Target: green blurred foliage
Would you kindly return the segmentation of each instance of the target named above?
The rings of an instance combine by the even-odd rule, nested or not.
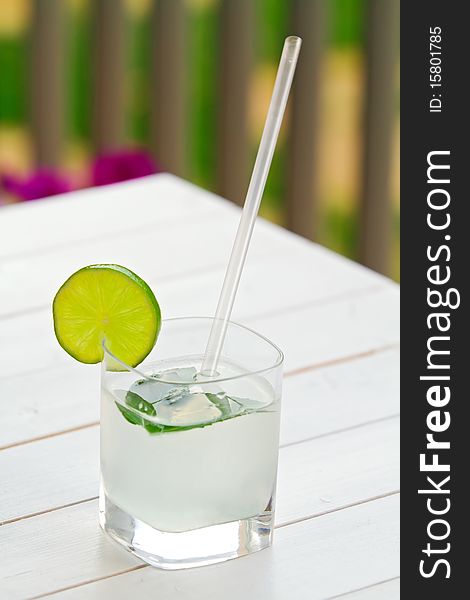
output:
[[[329,27],[328,38],[331,45],[338,48],[344,48],[361,45],[364,37],[365,11],[365,0],[328,0],[327,5],[329,13]]]
[[[255,29],[256,33],[255,40],[256,40],[255,49],[257,60],[263,63],[268,62],[274,64],[278,61],[282,45],[282,40],[290,33],[289,12],[289,3],[276,0],[257,0],[255,8],[255,16],[256,20]]]
[[[130,92],[128,109],[129,115],[128,136],[143,146],[149,142],[150,122],[150,93],[148,83],[148,75],[150,68],[152,24],[150,18],[140,18],[130,23],[130,34],[128,58],[128,68],[130,76]]]
[[[358,212],[356,207],[350,202],[332,202],[324,217],[323,243],[335,251],[347,256],[356,256],[358,247]]]
[[[91,40],[89,15],[85,12],[79,12],[74,18],[69,20],[68,26],[69,36],[69,54],[67,58],[67,86],[68,130],[71,137],[81,140],[89,138],[91,133],[90,121],[91,115],[90,97],[91,85]]]
[[[0,38],[0,71],[2,82],[0,86],[0,123],[3,122],[19,124],[25,122],[27,118],[27,87],[28,71],[26,45],[26,41],[25,37],[14,37],[6,36]]]
[[[189,10],[187,27],[188,31],[188,107],[188,145],[187,149],[188,171],[189,178],[199,185],[212,189],[215,181],[216,161],[217,80],[217,36],[218,32],[217,13],[214,7],[210,6]]]

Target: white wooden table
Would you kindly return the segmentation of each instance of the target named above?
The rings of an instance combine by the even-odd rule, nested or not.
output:
[[[147,566],[107,539],[99,529],[97,516],[99,411],[98,404],[98,367],[77,364],[57,345],[51,324],[51,301],[58,286],[76,269],[89,263],[112,262],[126,265],[147,280],[157,294],[164,316],[213,314],[239,215],[237,207],[166,173],[133,182],[0,209],[0,599],[47,597],[58,599],[261,600],[309,600],[344,597],[348,600],[398,599],[398,488],[399,484],[398,413],[398,287],[387,279],[264,221],[257,224],[233,317],[268,336],[283,349],[286,355],[275,542],[273,547],[257,554],[217,565],[178,572],[163,572]]]

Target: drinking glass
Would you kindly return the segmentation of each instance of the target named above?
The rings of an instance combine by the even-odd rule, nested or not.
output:
[[[106,344],[102,366],[100,524],[110,536],[149,564],[166,569],[176,569],[211,564],[258,551],[270,545],[272,540],[279,439],[280,408],[283,354],[271,341],[246,327],[230,321],[217,374],[204,378],[200,373],[207,338],[213,322],[213,318],[189,317],[164,320],[156,346],[142,364],[134,368],[123,363]]]

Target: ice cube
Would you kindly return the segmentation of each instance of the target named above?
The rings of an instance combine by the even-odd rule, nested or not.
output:
[[[195,381],[197,372],[196,368],[192,367],[183,367],[176,370],[167,370],[160,373],[156,376],[159,380],[165,382],[165,381],[178,382],[189,384]]]
[[[162,400],[156,406],[158,421],[165,425],[179,427],[184,427],[216,421],[222,417],[222,411],[210,400],[206,394],[198,392],[181,391],[179,395],[173,395]]]
[[[144,379],[138,380],[131,385],[129,389],[133,393],[137,394],[149,403],[153,404],[160,401],[169,395],[175,387],[173,384],[163,383],[157,379],[153,379]]]
[[[188,392],[188,387],[184,386],[178,385],[179,381],[183,384],[189,384],[194,378],[197,371],[193,366],[176,370],[169,370],[153,375],[148,376],[148,378],[135,381],[130,387],[130,391],[138,394],[148,402],[153,404],[162,400],[172,395],[179,395],[181,391]]]

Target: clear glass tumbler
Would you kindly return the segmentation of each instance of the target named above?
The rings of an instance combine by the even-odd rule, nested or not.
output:
[[[100,524],[110,536],[149,564],[166,569],[176,569],[216,563],[257,551],[271,545],[278,456],[281,389],[283,354],[277,347],[264,337],[241,325],[230,322],[217,375],[209,378],[199,375],[206,343],[213,320],[209,318],[180,318],[165,320],[156,346],[143,363],[134,369],[126,365],[106,347],[102,368]]]

